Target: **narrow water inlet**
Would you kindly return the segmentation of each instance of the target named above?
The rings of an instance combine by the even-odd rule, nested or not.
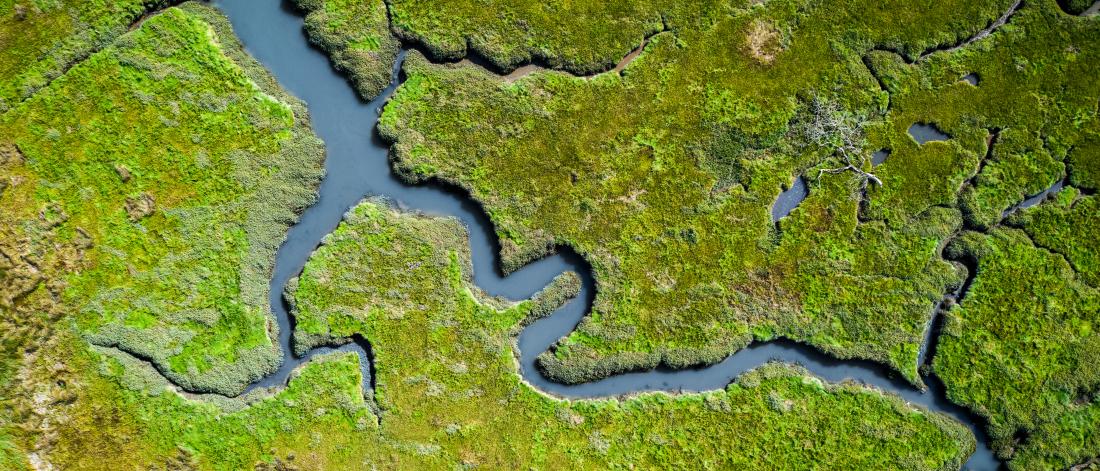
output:
[[[1065,187],[1066,181],[1063,179],[1056,182],[1046,189],[1038,193],[1028,197],[1023,201],[1016,205],[1004,211],[1001,217],[1006,217],[1020,210],[1034,206],[1042,202],[1052,195],[1058,193]]]
[[[1083,12],[1082,12],[1080,16],[1085,17],[1095,16],[1100,15],[1100,0],[1097,0],[1094,4]]]
[[[791,213],[808,195],[808,188],[804,179],[800,176],[795,178],[789,189],[780,193],[771,208],[772,220],[773,224]]]
[[[403,208],[460,219],[468,228],[474,283],[490,294],[515,299],[527,299],[564,271],[576,271],[583,279],[581,294],[548,317],[528,325],[519,335],[520,373],[529,385],[560,397],[599,398],[648,391],[703,391],[723,388],[743,373],[774,360],[800,364],[812,373],[832,382],[855,380],[900,396],[909,402],[950,416],[969,426],[978,439],[978,449],[967,462],[969,469],[986,470],[999,468],[977,416],[947,400],[942,386],[932,378],[926,378],[931,390],[923,393],[881,364],[860,360],[839,360],[804,344],[783,340],[757,342],[712,365],[676,370],[665,368],[620,374],[584,384],[567,385],[548,380],[536,366],[537,356],[573,330],[590,310],[597,291],[590,266],[578,255],[567,250],[528,265],[506,277],[499,272],[499,245],[492,225],[482,208],[461,191],[438,185],[408,185],[393,174],[388,161],[388,146],[374,131],[382,107],[399,82],[396,67],[388,89],[368,104],[362,101],[343,77],[332,68],[326,55],[311,47],[304,33],[301,16],[287,1],[217,0],[213,3],[226,13],[247,51],[264,65],[288,91],[305,101],[310,110],[312,127],[326,145],[326,176],[320,187],[318,201],[304,212],[278,251],[270,285],[272,313],[279,326],[279,346],[284,354],[281,368],[249,387],[282,387],[292,371],[314,355],[330,352],[330,348],[315,349],[300,356],[294,355],[291,335],[294,325],[282,296],[286,283],[298,274],[323,237],[333,231],[346,211],[369,195],[386,196]],[[787,215],[809,195],[805,180],[797,176],[789,189],[781,193],[772,207],[773,222]],[[364,369],[364,390],[370,391],[368,339],[361,345],[355,341],[337,349],[358,352]]]

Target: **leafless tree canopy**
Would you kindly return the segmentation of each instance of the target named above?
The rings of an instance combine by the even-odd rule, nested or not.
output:
[[[837,168],[819,170],[819,176],[823,173],[835,174],[847,171],[852,171],[866,180],[881,186],[883,182],[873,174],[862,169],[867,166],[867,157],[863,151],[864,135],[861,120],[852,114],[842,110],[833,102],[824,100],[815,95],[810,104],[812,119],[802,129],[805,138],[810,144],[832,149],[844,165]]]

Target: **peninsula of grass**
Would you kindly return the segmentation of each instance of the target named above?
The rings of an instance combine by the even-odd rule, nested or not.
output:
[[[327,52],[336,68],[347,75],[363,99],[371,100],[390,83],[391,73],[400,45],[399,41],[390,31],[386,4],[381,0],[294,0],[295,5],[305,13],[305,28],[310,40],[320,48]]]
[[[892,396],[852,384],[830,385],[796,367],[772,363],[748,374],[724,390],[701,394],[674,395],[651,393],[616,399],[566,401],[541,394],[521,379],[515,358],[515,336],[527,318],[544,312],[537,299],[561,297],[543,294],[531,301],[514,304],[485,298],[470,283],[469,250],[463,227],[455,220],[405,214],[370,200],[353,209],[308,262],[300,278],[291,282],[288,291],[301,333],[337,340],[357,333],[371,341],[376,374],[374,396],[381,414],[376,465],[383,468],[451,468],[455,467],[524,468],[605,468],[629,465],[646,468],[697,466],[724,468],[761,467],[790,470],[811,462],[824,469],[957,469],[973,449],[973,440],[964,428],[946,417],[917,409]]]
[[[165,375],[188,390],[238,394],[246,385],[275,369],[283,355],[271,339],[276,327],[268,312],[268,283],[275,251],[298,212],[313,200],[321,172],[322,146],[309,130],[304,106],[283,92],[255,62],[244,55],[223,18],[202,8],[166,10],[79,64],[0,118],[4,172],[2,243],[5,256],[3,309],[13,329],[5,329],[7,349],[35,340],[35,330],[19,327],[48,312],[67,318],[94,344],[117,347],[153,362]]]

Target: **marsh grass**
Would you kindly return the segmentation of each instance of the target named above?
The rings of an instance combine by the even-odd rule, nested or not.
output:
[[[520,327],[577,291],[576,276],[566,274],[532,300],[512,304],[486,299],[470,282],[469,250],[465,230],[457,220],[405,214],[375,200],[358,205],[310,259],[290,295],[301,328],[316,335],[344,337],[357,333],[371,340],[375,355],[376,379],[375,397],[382,412],[379,447],[395,450],[380,453],[379,467],[427,467],[484,466],[496,468],[537,467],[555,468],[606,467],[626,463],[642,467],[696,466],[731,468],[759,466],[782,469],[811,461],[826,468],[956,469],[974,447],[965,428],[945,417],[913,408],[898,399],[861,386],[827,384],[796,367],[771,363],[745,375],[725,390],[698,394],[649,393],[614,399],[565,401],[544,395],[524,382],[518,373],[513,340]],[[399,286],[400,298],[378,292],[393,286]],[[774,409],[772,397],[783,397],[781,410]],[[362,289],[347,290],[350,280]]]
[[[967,271],[942,257],[943,250],[964,228],[1001,234],[1005,210],[1066,177],[1086,193],[1096,190],[1099,22],[1067,15],[1054,1],[1028,2],[990,35],[971,43],[966,39],[1004,15],[1012,2],[977,4],[941,2],[929,10],[856,2],[777,1],[722,9],[701,2],[671,6],[653,2],[669,31],[655,36],[625,72],[583,81],[558,72],[536,73],[510,84],[476,67],[438,65],[412,54],[404,66],[408,77],[379,121],[381,134],[391,141],[396,170],[410,180],[441,179],[464,187],[485,206],[502,241],[505,269],[513,269],[556,245],[570,245],[591,262],[600,288],[592,313],[539,362],[551,378],[579,382],[661,364],[678,367],[715,362],[751,342],[782,336],[806,342],[841,358],[868,358],[890,365],[916,384],[921,335],[939,301],[962,286]],[[999,452],[1008,457],[1022,456],[1019,467],[1074,464],[1097,451],[1084,416],[1054,404],[1032,410],[1043,422],[1023,426],[996,391],[1018,387],[1041,397],[1088,396],[1089,386],[1072,393],[1044,379],[985,376],[1010,358],[1040,358],[1037,370],[1061,371],[1078,363],[1017,339],[985,340],[982,328],[1010,337],[1061,318],[1084,319],[1095,307],[1078,298],[1033,305],[1035,287],[1023,275],[991,281],[1012,315],[998,318],[973,307],[982,329],[952,331],[966,347],[944,354],[983,363],[942,372],[952,398],[991,418]],[[1050,276],[1067,286],[1094,283],[1092,198],[1063,195],[1014,221],[1041,246],[1065,256],[1072,269]],[[827,150],[804,143],[794,133],[815,94],[865,121],[868,157],[873,149],[891,149],[891,158],[873,170],[883,184],[861,187],[858,172],[822,176],[820,170],[845,166]],[[783,185],[800,175],[807,178],[810,196],[775,228],[766,212]],[[474,48],[503,65],[533,33],[492,38],[495,46]],[[919,145],[906,131],[915,123],[931,123],[951,138]],[[783,32],[782,46],[765,62],[754,49],[763,31]],[[1082,333],[1067,351],[1086,354],[1095,336]],[[1004,426],[1029,431],[1028,439],[1009,444]],[[978,354],[1002,343],[1014,345],[1015,355]],[[508,29],[485,20],[477,37]],[[1026,250],[1030,241],[1013,237],[1005,250]],[[982,77],[977,87],[958,80],[970,73]]]
[[[41,277],[60,286],[52,291],[53,303],[63,305],[92,343],[116,346],[154,361],[165,374],[189,390],[233,394],[276,367],[282,355],[270,339],[274,325],[268,315],[267,286],[275,251],[298,211],[312,200],[320,174],[321,144],[309,131],[303,106],[279,90],[256,64],[243,56],[224,19],[198,7],[167,10],[76,66],[1,118],[7,144],[23,155],[8,174],[19,181],[2,195],[13,221],[51,220],[44,224],[14,224],[11,242],[27,253],[36,249],[25,243],[79,245],[79,255],[59,262]],[[123,165],[131,178],[123,178],[116,168]]]
[[[163,6],[167,1],[124,0],[118,1],[58,1],[2,0],[0,4],[0,73],[0,115],[21,102],[61,75],[70,67],[110,44],[144,14]]]
[[[760,6],[724,9],[709,5],[658,6],[671,32],[655,35],[640,58],[623,72],[584,81],[554,72],[534,74],[509,85],[473,67],[434,65],[412,54],[405,64],[407,79],[380,120],[381,135],[393,141],[394,166],[409,179],[440,178],[468,188],[487,208],[501,238],[505,269],[515,268],[557,244],[573,246],[591,261],[601,288],[592,315],[551,354],[542,356],[542,365],[554,378],[574,383],[659,364],[681,367],[717,361],[754,340],[784,336],[804,341],[843,358],[869,358],[889,364],[917,384],[917,354],[925,325],[941,297],[963,276],[938,256],[938,248],[960,225],[958,211],[932,207],[953,205],[955,195],[945,188],[905,187],[904,175],[895,174],[889,190],[903,189],[901,204],[871,201],[869,220],[860,220],[863,173],[823,174],[818,170],[843,166],[830,149],[807,142],[795,132],[798,122],[810,121],[812,95],[837,105],[838,112],[861,117],[877,130],[888,123],[879,86],[861,58],[873,48],[886,46],[915,57],[927,49],[957,41],[962,17],[979,24],[1002,13],[994,8],[954,6],[952,22],[929,11],[907,21],[908,29],[877,28],[900,10],[855,4],[774,1]],[[775,230],[767,210],[783,185],[799,174],[809,176],[810,197]],[[752,55],[752,40],[762,21],[784,36],[770,63]],[[961,169],[935,163],[947,181],[964,179]]]
[[[390,74],[400,46],[399,40],[390,32],[386,2],[379,0],[295,0],[295,4],[305,13],[305,27],[310,41],[328,53],[336,68],[347,75],[361,96],[366,100],[374,99],[390,82]]]
[[[842,358],[870,358],[890,365],[916,384],[919,344],[935,305],[962,285],[967,271],[941,257],[975,259],[979,269],[966,296],[951,312],[933,364],[951,399],[988,417],[995,447],[1017,469],[1067,467],[1095,456],[1098,446],[1095,223],[1098,164],[1098,22],[1066,16],[1052,0],[1029,3],[987,39],[944,53],[1002,15],[1010,2],[940,2],[918,9],[881,2],[840,1],[554,3],[451,1],[436,5],[402,1],[300,0],[309,33],[368,98],[382,88],[398,43],[386,28],[440,60],[478,54],[503,71],[531,61],[578,74],[606,69],[658,30],[627,69],[584,80],[557,71],[537,72],[510,84],[474,65],[434,65],[414,52],[406,64],[407,79],[381,118],[380,132],[394,143],[394,166],[408,180],[441,179],[466,188],[485,206],[501,238],[508,271],[558,245],[572,246],[592,263],[600,288],[592,315],[540,363],[553,377],[573,383],[661,363],[677,367],[717,361],[757,338],[792,337]],[[650,394],[595,401],[562,401],[533,391],[516,372],[514,333],[576,292],[576,276],[566,275],[536,299],[516,304],[487,298],[470,284],[466,238],[456,221],[401,214],[374,201],[358,206],[292,284],[299,349],[363,334],[376,350],[377,390],[363,391],[355,355],[328,355],[301,368],[286,389],[233,399],[176,393],[159,374],[188,389],[233,394],[278,363],[266,293],[274,252],[320,177],[321,144],[308,130],[305,110],[242,52],[221,15],[193,3],[148,19],[135,32],[122,33],[149,5],[118,3],[0,2],[0,88],[0,316],[2,330],[0,464],[19,468],[41,459],[62,468],[90,467],[105,455],[121,466],[362,468],[367,467],[604,467],[627,462],[645,466],[790,467],[810,461],[832,469],[957,469],[973,449],[973,438],[957,423],[862,386],[826,384],[799,368],[767,364],[721,391],[689,395]],[[866,188],[857,172],[821,173],[845,163],[797,134],[816,95],[865,122],[867,151],[889,147],[891,158],[873,170],[884,184]],[[766,210],[785,183],[801,174],[811,195],[776,227]],[[1067,175],[1071,186],[1049,202],[1001,221],[1004,209]],[[915,122],[935,124],[952,139],[919,145],[905,131]],[[160,371],[114,348],[88,348],[87,339],[151,360]],[[957,80],[971,72],[983,78],[976,87]]]
[[[971,232],[964,234],[947,249],[957,256],[965,254],[978,260],[978,275],[963,301],[948,313],[944,333],[937,348],[933,366],[946,385],[949,399],[972,408],[989,419],[989,429],[995,450],[1012,459],[1009,463],[1012,469],[1064,469],[1093,457],[1100,444],[1100,400],[1095,393],[1100,387],[1100,338],[1095,327],[1100,320],[1100,292],[1078,279],[1066,259],[1032,243],[1024,231],[1012,228],[997,228],[987,235]],[[1025,279],[1026,291],[1017,287]]]

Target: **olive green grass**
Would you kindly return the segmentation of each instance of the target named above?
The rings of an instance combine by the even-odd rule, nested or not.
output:
[[[747,374],[723,391],[681,395],[654,393],[598,400],[564,401],[532,390],[516,372],[514,335],[527,319],[541,315],[575,293],[578,279],[566,274],[533,300],[515,303],[485,298],[470,285],[467,241],[458,221],[400,213],[375,201],[359,205],[312,258],[291,292],[298,316],[337,328],[352,324],[366,326],[363,331],[318,332],[335,337],[355,332],[371,339],[375,354],[375,391],[363,391],[358,356],[348,353],[321,355],[296,370],[287,387],[277,391],[258,390],[236,399],[182,394],[147,363],[113,348],[89,347],[70,330],[59,330],[25,366],[28,402],[13,410],[37,435],[20,467],[47,464],[63,469],[98,469],[109,468],[176,469],[432,469],[462,467],[608,468],[625,466],[802,467],[810,462],[824,469],[957,469],[974,448],[973,437],[958,423],[869,388],[853,384],[830,385],[796,367],[771,363]],[[397,281],[405,296],[376,297]],[[344,290],[352,277],[363,290]]]
[[[393,143],[395,168],[409,180],[442,179],[468,189],[486,208],[504,245],[504,269],[511,270],[561,244],[573,247],[593,264],[599,289],[594,312],[539,363],[551,377],[572,383],[663,363],[676,367],[717,361],[752,341],[788,336],[843,358],[866,358],[889,364],[916,385],[920,342],[944,296],[959,293],[932,364],[952,399],[988,418],[994,447],[1016,469],[1067,468],[1100,455],[1096,318],[1095,202],[1100,163],[1100,21],[1068,16],[1054,0],[1029,1],[989,38],[943,53],[1001,16],[1014,2],[939,2],[922,9],[898,2],[772,0],[765,2],[602,2],[590,4],[449,1],[441,3],[302,0],[308,33],[369,98],[384,86],[398,43],[385,30],[422,46],[435,61],[477,54],[504,71],[531,61],[576,74],[604,71],[652,35],[642,54],[625,69],[583,79],[562,72],[540,71],[512,83],[473,65],[435,65],[414,52],[404,68],[408,77],[381,118],[380,132]],[[466,237],[457,222],[399,213],[376,201],[356,207],[290,287],[302,347],[363,336],[373,346],[376,390],[364,392],[356,355],[329,355],[303,366],[288,388],[232,399],[179,393],[160,374],[189,390],[234,394],[279,363],[267,293],[273,253],[299,210],[313,200],[322,153],[303,108],[242,52],[223,17],[194,3],[153,16],[131,33],[122,33],[148,9],[129,2],[0,2],[0,38],[15,46],[0,52],[0,386],[0,466],[96,468],[107,455],[120,467],[281,468],[332,469],[458,467],[760,466],[784,468],[812,462],[829,469],[957,469],[975,447],[964,426],[863,386],[826,384],[798,368],[770,363],[721,391],[687,395],[647,394],[591,401],[565,401],[535,391],[518,376],[514,338],[521,327],[577,292],[577,276],[567,274],[533,300],[515,304],[486,297],[470,285]],[[776,225],[768,211],[777,194],[798,176],[807,180],[811,196]],[[1040,206],[1003,217],[1007,208],[1065,178],[1071,186]],[[950,139],[918,145],[906,132],[912,123],[932,123]],[[960,294],[968,269],[951,259],[977,263],[973,283]],[[890,149],[886,163],[871,167],[870,151]]]
[[[471,285],[468,240],[459,221],[401,213],[378,201],[367,201],[355,208],[310,259],[300,278],[291,282],[288,291],[301,333],[333,339],[359,334],[371,341],[375,370],[375,396],[380,412],[378,467],[401,469],[437,469],[458,467],[519,468],[700,467],[789,469],[811,467],[823,469],[958,469],[975,445],[965,428],[944,416],[920,410],[893,396],[853,384],[828,384],[797,367],[771,363],[743,376],[725,390],[696,394],[645,393],[598,400],[562,400],[539,392],[519,377],[515,337],[531,316],[540,316],[577,290],[576,275],[565,275],[533,300],[514,304],[486,297]]]
[[[5,112],[37,91],[62,74],[70,67],[110,44],[144,15],[168,4],[168,0],[149,1],[137,0],[96,1],[80,0],[37,1],[33,0],[2,0],[0,4],[0,97],[0,113]]]
[[[1009,460],[1010,469],[1066,469],[1100,455],[1100,350],[1100,291],[1081,282],[1063,256],[1032,244],[1025,231],[1012,228],[997,228],[988,235],[968,232],[947,248],[957,256],[973,257],[977,262],[977,275],[965,298],[949,312],[934,361],[934,370],[945,383],[950,400],[971,408],[988,419],[993,449]]]
[[[943,5],[953,13],[852,2],[771,1],[760,5],[721,9],[695,5],[663,14],[668,31],[652,37],[641,56],[622,72],[584,79],[543,71],[510,83],[475,66],[433,64],[414,53],[404,65],[408,78],[382,116],[380,131],[393,142],[394,167],[409,180],[439,179],[462,186],[484,205],[502,241],[505,270],[513,269],[559,245],[572,246],[592,263],[599,289],[593,313],[539,362],[550,377],[572,383],[662,364],[677,367],[717,361],[752,341],[782,336],[809,343],[836,356],[866,358],[889,364],[916,384],[919,348],[936,306],[960,290],[968,270],[943,249],[963,230],[1002,231],[1003,224],[1022,224],[1040,246],[1064,256],[1079,272],[1083,287],[1095,282],[1092,197],[1062,196],[1032,213],[1002,220],[1013,206],[1066,178],[1084,192],[1095,192],[1100,61],[1100,21],[1067,15],[1054,1],[1027,2],[988,37],[956,50],[935,53],[1000,17],[1010,5]],[[1055,409],[1045,410],[1048,438],[1006,446],[1004,422],[1016,425],[1012,418],[991,417],[998,450],[1026,470],[1037,458],[1068,466],[1099,454],[1084,424]],[[845,166],[831,140],[810,138],[819,100],[853,126],[863,152],[853,160],[858,171],[828,172]],[[811,196],[775,226],[767,213],[777,194],[799,175],[808,182]],[[1027,308],[1004,329],[1027,331],[1047,324],[1056,313]],[[948,134],[948,140],[920,145],[907,132],[914,123],[930,123]],[[1006,296],[1031,301],[1035,290],[1026,276],[1001,279]],[[984,402],[967,398],[959,379],[946,380],[951,397],[987,416]],[[1065,302],[1066,316],[1084,316],[1092,304]],[[884,164],[872,168],[869,154],[881,148],[892,152]],[[887,18],[901,10],[911,16],[900,31]],[[989,385],[989,393],[1014,387],[1008,377]],[[982,345],[970,343],[953,354],[979,355]],[[973,367],[954,372],[980,378],[991,373]],[[1052,371],[1073,367],[1059,358],[1047,360]],[[977,87],[961,80],[970,73],[978,77]],[[1029,385],[1046,395],[1059,388]]]
[[[870,172],[868,157],[901,125],[888,114],[890,97],[864,59],[875,48],[894,50],[900,69],[929,49],[954,44],[1001,15],[1011,4],[945,4],[926,10],[857,2],[811,2],[776,0],[756,5],[677,4],[661,11],[669,31],[653,36],[642,55],[620,74],[605,74],[586,80],[555,72],[536,73],[511,84],[472,66],[434,65],[413,53],[404,66],[408,77],[379,121],[381,134],[394,142],[393,157],[397,170],[411,181],[436,178],[465,187],[485,206],[502,241],[505,270],[513,269],[561,244],[575,248],[593,264],[599,288],[594,312],[540,364],[556,379],[574,383],[662,363],[674,367],[715,362],[753,341],[783,336],[806,342],[841,358],[870,358],[890,365],[918,385],[917,355],[935,306],[961,283],[964,271],[939,257],[943,243],[963,224],[955,193],[978,160],[978,152],[956,142],[923,146],[890,143],[899,153],[918,153],[921,170],[903,168],[907,162],[893,162],[881,170],[888,178],[880,192],[862,172],[821,172],[841,166],[834,148],[804,132],[816,118],[811,103],[824,101],[854,129],[858,167]],[[810,198],[776,227],[768,211],[779,192],[800,174],[810,183]],[[944,178],[909,179],[930,169]],[[871,202],[861,202],[864,193],[877,193]]]
[[[299,211],[315,199],[314,189],[321,175],[322,146],[308,128],[305,108],[280,90],[258,64],[244,55],[223,18],[209,9],[192,6],[163,12],[79,64],[0,118],[8,160],[7,187],[3,194],[11,269],[4,274],[26,282],[27,293],[14,293],[8,304],[20,304],[27,295],[49,297],[92,343],[118,347],[154,362],[169,378],[189,390],[236,394],[252,381],[274,370],[283,356],[271,339],[277,329],[268,311],[268,282],[275,251]],[[39,256],[55,260],[48,272],[34,259]]]
[[[305,26],[309,39],[320,48],[328,53],[336,68],[347,75],[361,96],[369,100],[379,94],[390,82],[392,68],[400,47],[400,42],[390,31],[386,4],[381,0],[295,0],[295,4],[305,13]]]

